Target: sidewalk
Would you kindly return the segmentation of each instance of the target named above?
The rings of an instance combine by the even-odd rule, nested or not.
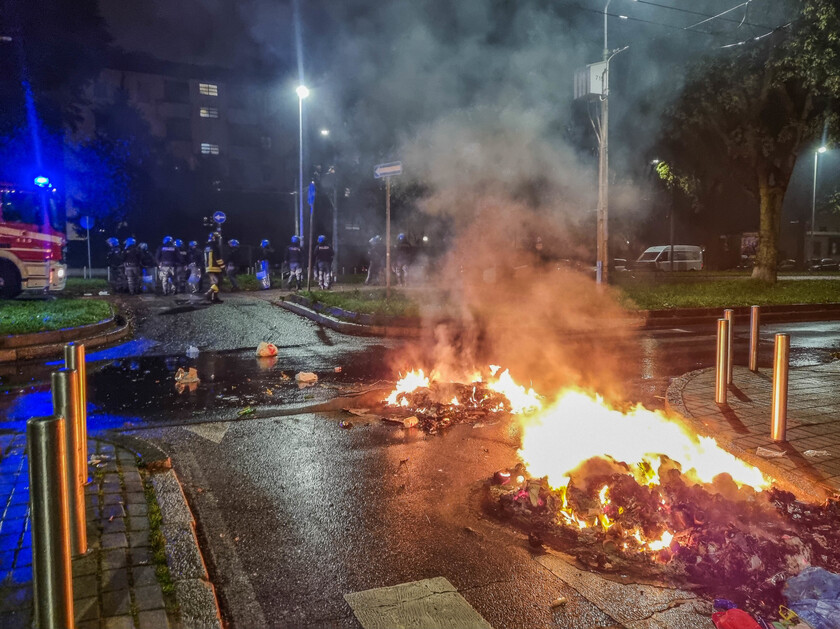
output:
[[[156,501],[148,502],[143,479],[133,453],[100,441],[89,440],[88,448],[91,460],[100,464],[90,466],[92,481],[86,488],[86,497],[89,553],[72,561],[76,629],[163,629],[178,625],[178,609],[165,561],[160,556],[162,550],[151,545],[155,535],[150,535],[149,505],[156,511]],[[28,468],[24,434],[2,434],[0,438],[0,575],[0,626],[10,629],[30,627],[32,622],[32,557],[29,500]],[[165,592],[161,582],[168,583]]]
[[[840,491],[840,361],[818,366],[790,369],[786,442],[774,443],[770,436],[772,381],[772,369],[762,369],[756,374],[743,367],[735,367],[726,405],[717,405],[714,400],[715,385],[713,368],[695,371],[675,380],[668,389],[667,406],[685,417],[699,433],[714,437],[720,444],[777,479],[790,484],[814,498]],[[777,457],[759,456],[756,451],[759,447],[785,454]]]

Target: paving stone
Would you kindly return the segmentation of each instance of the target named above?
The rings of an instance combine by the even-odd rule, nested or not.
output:
[[[103,625],[105,629],[134,629],[134,623],[132,617],[127,615],[120,615],[122,616],[105,617]]]
[[[17,610],[4,612],[0,611],[0,627],[7,629],[30,629],[32,624],[32,611],[29,609]]]
[[[32,587],[28,586],[8,587],[3,587],[3,595],[0,599],[0,613],[14,611],[30,607],[32,603]]]
[[[134,600],[136,605],[139,610],[146,610],[161,609],[165,607],[162,591],[160,585],[156,583],[152,585],[137,587],[134,588]]]
[[[80,621],[76,623],[76,629],[100,629],[100,623],[99,619],[95,619],[97,620],[92,620]]]
[[[132,492],[127,492],[125,500],[126,504],[146,504],[146,498],[144,493],[140,491],[136,491]]]
[[[138,482],[142,483],[142,478],[138,470],[134,468],[127,467],[123,469],[123,480],[125,483],[134,482]]]
[[[138,515],[130,518],[128,528],[134,535],[138,532],[148,532],[150,528],[149,521],[147,515]]]
[[[101,540],[102,548],[106,550],[116,548],[128,548],[128,542],[125,532],[120,533],[109,533],[103,534]]]
[[[127,514],[132,517],[138,516],[142,516],[147,519],[148,510],[148,506],[145,502],[141,504],[137,503],[133,504],[127,504],[125,508],[126,508]]]
[[[157,610],[140,611],[138,617],[139,622],[138,627],[140,629],[168,629],[170,625],[165,610],[159,609]]]
[[[85,574],[87,575],[73,576],[73,586],[74,598],[79,599],[83,599],[90,596],[96,597],[99,589],[96,574]]]
[[[98,595],[75,598],[74,603],[74,616],[76,621],[94,620],[98,620],[100,615]],[[74,589],[75,587],[75,579],[74,581]]]
[[[152,562],[150,548],[148,547],[132,547],[131,552],[131,565],[136,566],[142,566],[151,565]]]
[[[123,518],[126,514],[124,506],[122,502],[120,502],[106,506],[103,510],[102,518],[105,520],[112,518]]]
[[[103,534],[126,533],[126,526],[124,518],[118,517],[113,519],[103,519],[102,524]]]
[[[101,591],[116,591],[125,589],[129,589],[128,567],[114,570],[102,570],[101,587]]]
[[[134,586],[138,587],[154,585],[158,585],[158,582],[155,569],[153,566],[139,566],[132,569]]]
[[[102,613],[106,620],[110,616],[118,616],[130,613],[130,598],[129,589],[121,590],[102,593]]]
[[[104,570],[124,568],[128,565],[126,551],[123,549],[112,549],[101,551],[102,555],[102,569]]]
[[[106,493],[103,498],[104,502],[103,503],[106,508],[112,505],[118,505],[122,506],[125,501],[121,493]]]

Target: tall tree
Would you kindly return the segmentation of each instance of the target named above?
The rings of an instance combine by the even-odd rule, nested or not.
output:
[[[679,148],[674,154],[675,166],[685,172],[722,170],[740,182],[756,200],[759,210],[759,247],[752,278],[775,283],[782,205],[798,156],[816,141],[826,128],[837,133],[840,101],[840,11],[835,0],[776,0],[762,17],[778,26],[767,34],[725,49],[701,62],[690,72],[685,89],[666,115],[665,135],[667,141]]]

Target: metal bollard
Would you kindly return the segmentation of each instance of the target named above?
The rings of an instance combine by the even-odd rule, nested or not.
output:
[[[67,462],[65,443],[66,422],[63,417],[30,418],[27,422],[27,444],[30,491],[30,512],[32,535],[32,559],[35,621],[34,626],[40,629],[64,629],[74,626],[74,617],[68,496],[66,490]]]
[[[87,552],[87,540],[84,483],[86,479],[86,466],[80,470],[78,463],[80,459],[79,449],[83,447],[78,432],[79,389],[78,382],[78,374],[75,370],[62,369],[52,374],[52,394],[54,413],[66,419],[65,441],[66,445],[65,451],[67,464],[67,472],[66,483],[69,508],[71,551],[74,557]]]
[[[760,326],[760,306],[752,306],[750,317],[750,334],[749,357],[749,370],[753,372],[758,372],[758,353]]]
[[[789,334],[775,334],[774,359],[772,390],[772,409],[771,438],[775,441],[786,441],[786,435],[788,394],[790,338]]]
[[[724,405],[727,401],[727,366],[729,358],[728,353],[728,339],[730,322],[725,319],[718,319],[717,334],[716,368],[715,377],[715,403]]]
[[[83,485],[91,482],[88,474],[87,455],[87,388],[86,365],[86,353],[84,345],[71,342],[64,347],[65,368],[77,371],[79,390],[79,406],[77,418],[77,433],[79,437],[79,445],[78,452],[80,456],[78,463]]]
[[[727,350],[726,379],[727,384],[732,384],[733,364],[733,347],[734,325],[734,309],[724,309],[724,317],[729,323],[727,337]]]

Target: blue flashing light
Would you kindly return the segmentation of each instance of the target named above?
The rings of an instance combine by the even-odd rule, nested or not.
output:
[[[43,175],[39,175],[34,178],[34,184],[39,187],[44,188],[50,187],[50,182],[49,178]]]

